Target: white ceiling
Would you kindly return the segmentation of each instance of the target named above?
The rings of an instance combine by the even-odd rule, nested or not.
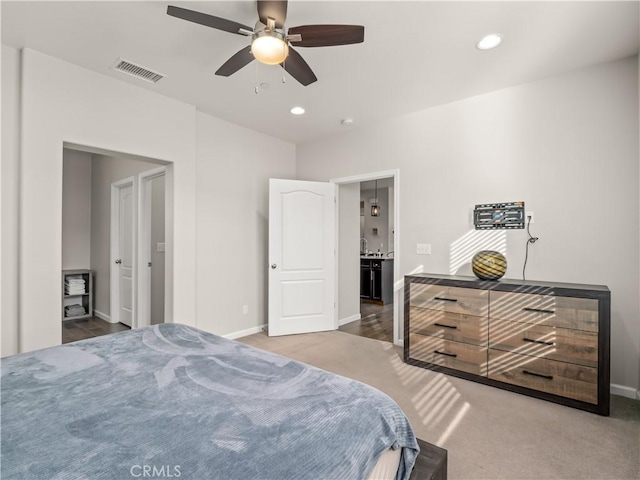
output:
[[[165,13],[169,3],[253,26],[257,18],[255,1],[186,2],[92,2],[2,2],[2,43],[17,48],[28,47],[87,68],[197,106],[200,111],[294,143],[325,137],[394,116],[546,77],[585,66],[637,54],[639,42],[638,2],[483,2],[315,1],[291,0],[286,26],[329,23],[364,24],[365,43],[348,46],[298,49],[319,79],[308,87],[301,86],[278,66],[267,66],[254,62],[227,79],[213,74],[233,53],[248,45],[249,39],[170,17]],[[119,56],[168,76],[155,86],[110,69]],[[503,45],[492,51],[478,51],[474,45],[482,36],[493,31],[504,35]],[[302,105],[308,112],[302,117],[293,117],[288,110],[295,105]],[[346,128],[339,123],[345,116],[355,119],[355,125]],[[255,94],[255,86],[262,83],[271,85]]]

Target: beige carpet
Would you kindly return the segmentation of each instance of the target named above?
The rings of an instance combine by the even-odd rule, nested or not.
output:
[[[409,419],[418,437],[447,449],[449,453],[449,478],[457,479],[640,479],[640,402],[612,395],[612,415],[604,417],[407,365],[403,363],[401,349],[390,344],[338,331],[328,332],[271,338],[263,334],[250,335],[239,341],[282,355],[367,383],[385,392],[399,404]]]

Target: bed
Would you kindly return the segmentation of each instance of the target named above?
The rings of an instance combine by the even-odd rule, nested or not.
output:
[[[1,469],[2,479],[121,479],[125,478],[242,479],[354,479],[383,478],[408,479],[420,450],[408,421],[395,402],[385,394],[366,385],[298,362],[180,324],[163,324],[2,358]]]

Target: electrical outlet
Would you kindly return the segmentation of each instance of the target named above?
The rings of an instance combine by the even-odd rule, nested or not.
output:
[[[243,305],[242,311],[243,315],[247,315],[249,313],[249,309],[248,305]]]
[[[536,223],[534,221],[535,218],[534,213],[535,212],[526,212],[525,217],[525,225],[529,223],[532,224]],[[530,216],[530,221],[529,219]]]
[[[431,244],[422,244],[418,243],[417,246],[416,253],[422,255],[430,255],[431,253]]]

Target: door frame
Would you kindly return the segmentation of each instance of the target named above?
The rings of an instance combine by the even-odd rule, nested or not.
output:
[[[120,230],[119,222],[120,218],[119,205],[120,198],[119,197],[120,190],[125,187],[131,186],[133,191],[132,194],[134,202],[138,203],[138,184],[135,180],[135,176],[131,176],[111,183],[110,242],[110,314],[109,323],[120,323],[120,290],[119,285],[120,281],[119,268],[114,261],[120,256],[119,248]],[[132,248],[133,252],[132,270],[132,323],[131,328],[137,328],[137,285],[138,269],[137,256],[138,251],[137,242],[137,226],[138,222],[137,213],[137,207],[135,204],[133,210]]]
[[[339,185],[358,183],[385,178],[393,178],[394,198],[394,270],[393,295],[394,299],[393,316],[393,344],[401,346],[404,344],[404,338],[399,338],[400,332],[400,326],[401,310],[404,306],[403,279],[401,275],[400,264],[400,169],[393,169],[331,179],[330,182]],[[335,239],[336,248],[335,289],[336,308],[335,320],[336,328],[338,328],[339,296],[338,294],[340,283],[338,266],[340,261],[339,256],[339,208],[340,202],[339,189],[337,189],[336,198],[336,224],[335,228],[336,240]]]
[[[165,177],[166,183],[166,168],[162,166],[138,174],[137,188],[138,186],[138,201],[138,216],[137,229],[138,247],[137,252],[138,256],[137,307],[137,328],[141,328],[150,326],[150,311],[151,281],[150,270],[146,262],[151,256],[150,240],[151,234],[151,181],[160,177]],[[167,241],[168,237],[166,233],[167,226],[165,209],[165,252],[167,249]],[[167,304],[165,300],[164,307],[166,319]],[[165,267],[165,289],[166,287],[166,269]],[[165,206],[167,204],[165,195]]]

